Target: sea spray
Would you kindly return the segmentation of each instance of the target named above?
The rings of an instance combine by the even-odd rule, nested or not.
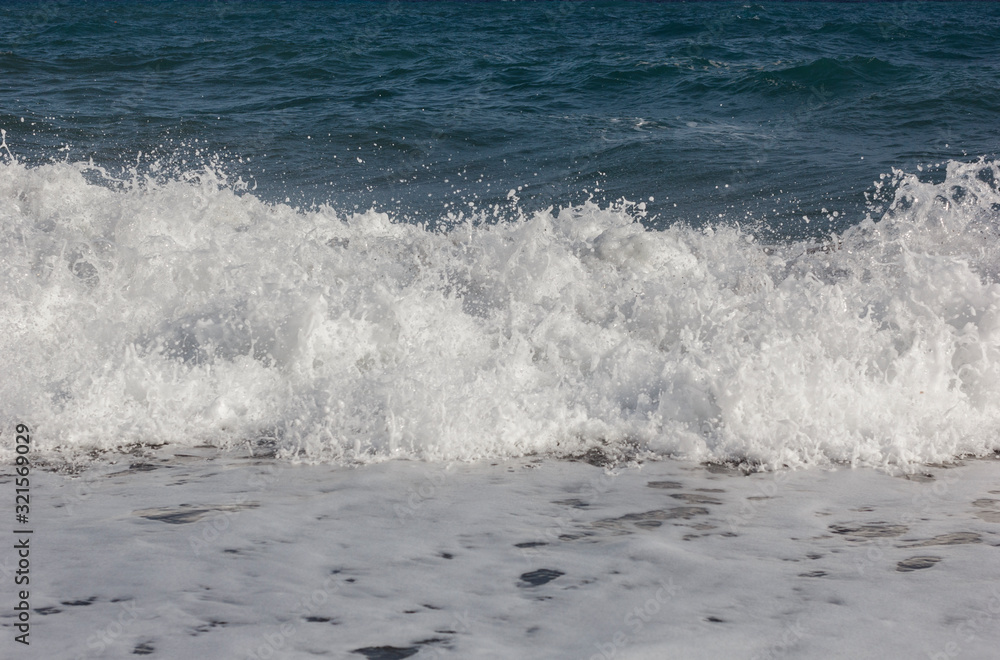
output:
[[[510,222],[486,222],[486,212],[445,216],[431,230],[373,210],[345,215],[325,206],[307,210],[264,202],[209,170],[110,182],[85,164],[59,163],[28,167],[10,158],[0,166],[0,362],[7,377],[0,384],[2,424],[30,420],[39,452],[105,450],[135,444],[273,445],[279,456],[297,460],[365,462],[397,456],[457,460],[544,453],[572,457],[592,450],[619,457],[649,454],[777,466],[830,463],[880,465],[943,460],[1000,449],[1000,288],[998,167],[994,161],[951,162],[939,183],[895,171],[883,184],[885,207],[827,243],[762,244],[753,231],[725,223],[695,229],[681,223],[660,231],[644,226],[637,204],[585,204],[525,214]]]

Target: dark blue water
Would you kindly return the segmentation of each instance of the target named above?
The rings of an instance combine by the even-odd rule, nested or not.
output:
[[[741,222],[788,235],[821,234],[858,220],[874,179],[894,168],[933,173],[937,162],[994,155],[1000,144],[1000,6],[987,3],[770,4],[569,2],[399,3],[14,3],[0,5],[0,121],[11,149],[27,162],[91,159],[107,168],[157,160],[188,169],[209,161],[256,186],[256,195],[275,201],[390,210],[398,217],[434,223],[450,211],[510,206],[513,188],[523,210],[576,203],[584,199],[646,201],[650,224]]]

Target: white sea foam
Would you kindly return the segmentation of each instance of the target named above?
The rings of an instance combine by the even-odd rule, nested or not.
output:
[[[699,469],[680,461],[646,462],[642,467],[605,471],[582,463],[531,458],[460,465],[391,461],[357,470],[336,466],[293,466],[274,461],[206,460],[211,450],[159,451],[131,467],[95,465],[73,477],[42,471],[32,472],[33,547],[41,560],[30,589],[32,654],[7,656],[56,660],[109,660],[151,653],[162,658],[222,658],[238,660],[399,657],[420,659],[683,660],[819,660],[872,657],[872,649],[886,649],[886,658],[994,658],[1000,641],[1000,585],[996,560],[1000,503],[995,495],[1000,460],[969,461],[961,467],[923,467],[909,480],[867,469],[782,471],[744,476],[738,471]],[[10,628],[17,612],[8,609],[0,618]]]
[[[40,450],[104,449],[135,443],[239,445],[273,440],[282,455],[310,460],[369,461],[397,455],[446,460],[539,453],[572,454],[599,446],[612,453],[642,451],[701,460],[747,460],[773,466],[841,462],[878,465],[940,460],[1000,448],[1000,197],[996,162],[951,163],[944,183],[932,184],[898,172],[890,178],[893,206],[880,219],[867,219],[822,249],[803,243],[766,247],[737,227],[645,229],[628,203],[608,209],[588,204],[495,224],[451,217],[450,229],[433,231],[372,211],[343,216],[326,207],[308,211],[263,202],[210,172],[108,185],[105,174],[77,163],[28,167],[8,161],[0,167],[0,367],[0,423],[28,422]],[[8,457],[12,438],[2,434]]]

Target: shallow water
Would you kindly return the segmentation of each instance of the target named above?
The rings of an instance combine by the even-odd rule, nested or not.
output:
[[[40,658],[215,657],[250,658],[584,658],[802,658],[861,657],[880,647],[891,657],[989,657],[1000,641],[996,554],[1000,551],[999,525],[976,514],[998,510],[997,460],[978,460],[955,466],[926,466],[906,477],[872,469],[782,471],[750,474],[665,460],[611,472],[581,463],[538,458],[450,466],[397,460],[356,470],[341,466],[295,466],[271,459],[224,457],[205,449],[108,457],[118,463],[93,465],[72,477],[40,471],[33,476],[32,656]],[[0,613],[3,629],[10,630],[10,611]]]

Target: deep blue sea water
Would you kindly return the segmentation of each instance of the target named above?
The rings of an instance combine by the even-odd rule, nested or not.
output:
[[[28,419],[48,449],[106,448],[137,443],[263,443],[280,453],[320,460],[363,460],[398,455],[450,459],[546,452],[666,455],[784,465],[836,462],[902,464],[993,451],[1000,436],[1000,5],[991,3],[258,2],[2,3],[0,11],[0,368],[0,418],[9,426]]]
[[[257,195],[270,200],[329,204],[338,209],[391,209],[401,216],[434,223],[446,208],[506,203],[508,191],[516,188],[523,209],[623,198],[647,202],[655,226],[755,220],[786,235],[818,235],[856,221],[878,174],[995,154],[1000,146],[1000,7],[991,3],[741,3],[508,2],[36,3],[0,4],[0,118],[12,150],[25,161],[88,160],[110,168],[150,157],[201,160],[218,155],[225,169],[257,184]],[[841,219],[803,226],[800,216],[822,216],[821,208],[841,211]]]

